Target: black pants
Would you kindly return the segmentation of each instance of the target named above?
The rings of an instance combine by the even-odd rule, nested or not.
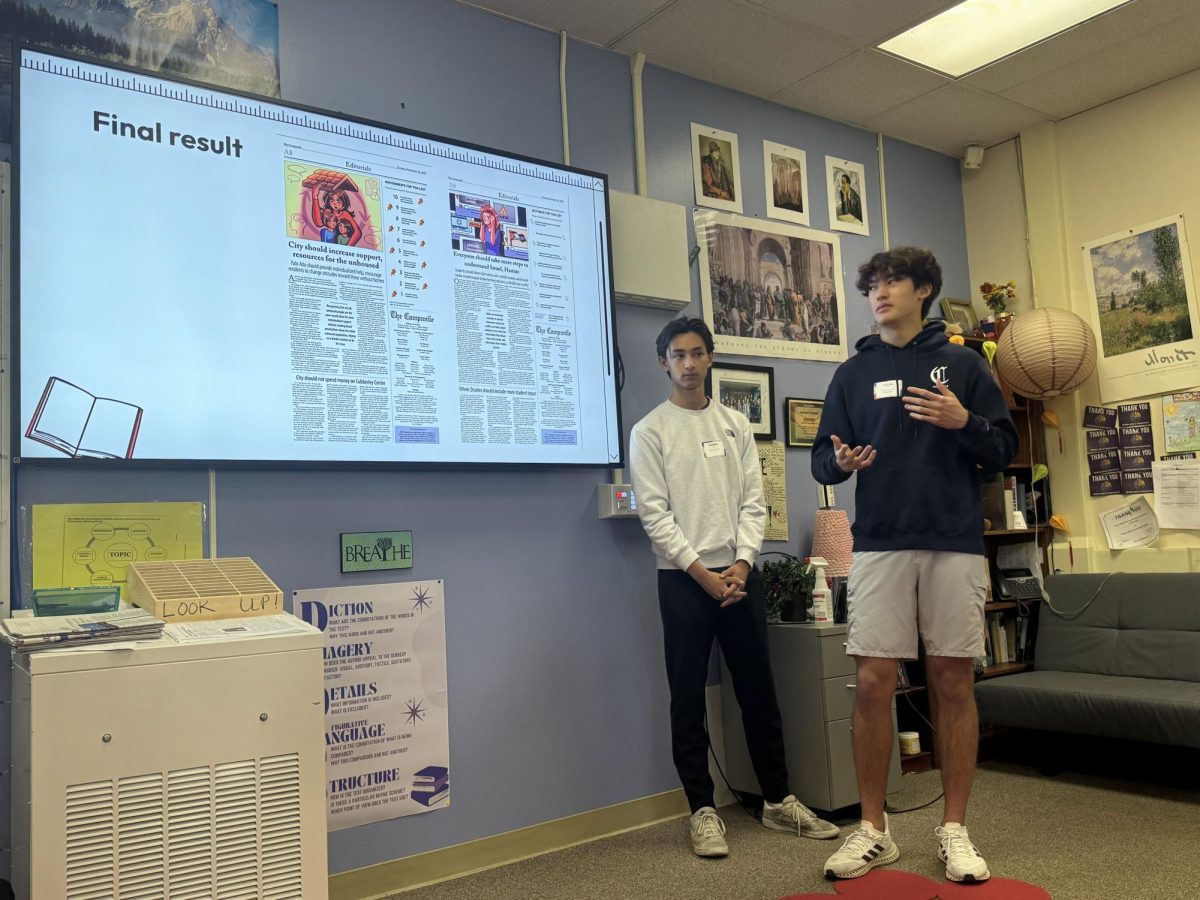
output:
[[[705,692],[711,650],[714,636],[720,644],[741,710],[751,761],[766,800],[779,803],[789,792],[781,724],[768,653],[763,582],[756,566],[746,582],[747,597],[723,609],[683,570],[658,570],[659,607],[663,624],[666,667],[671,699],[670,708],[673,758],[692,811],[714,804],[713,783],[709,774]]]

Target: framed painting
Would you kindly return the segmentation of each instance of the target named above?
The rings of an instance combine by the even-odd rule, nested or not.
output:
[[[767,216],[803,225],[809,225],[809,213],[810,201],[806,165],[806,155],[804,151],[781,144],[764,140],[763,149]]]
[[[692,158],[696,204],[735,213],[741,213],[743,209],[738,152],[738,139],[736,134],[696,123],[691,123]]]
[[[826,156],[826,166],[830,229],[862,235],[869,235],[868,213],[865,188],[866,184],[865,169],[862,164]]]
[[[705,210],[694,211],[697,242],[699,246],[703,316],[713,333],[716,352],[741,355],[840,362],[848,357],[839,236],[793,225]]]
[[[944,317],[947,321],[959,324],[963,329],[964,334],[972,334],[979,326],[978,318],[970,301],[947,298],[941,298],[941,305]]]
[[[784,419],[787,424],[787,446],[801,448],[812,447],[819,426],[823,405],[823,400],[786,398],[784,402]]]
[[[754,437],[758,440],[771,440],[775,439],[773,368],[767,367],[715,362],[709,370],[707,389],[709,396],[726,407],[734,409],[744,414],[750,423]]]

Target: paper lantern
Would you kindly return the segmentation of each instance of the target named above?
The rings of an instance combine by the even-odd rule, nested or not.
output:
[[[1095,369],[1097,353],[1095,337],[1090,326],[1075,314],[1063,309],[1043,308],[1023,313],[1012,320],[999,339],[995,360],[999,374],[1013,391],[1029,398],[1041,399],[1067,395],[1079,388]]]
[[[815,512],[813,541],[811,555],[825,558],[828,564],[825,571],[829,577],[844,577],[848,575],[851,567],[853,548],[853,540],[846,511],[834,509],[819,509]]]

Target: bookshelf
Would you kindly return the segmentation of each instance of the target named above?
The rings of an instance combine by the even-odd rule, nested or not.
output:
[[[1033,487],[1032,475],[1035,465],[1046,463],[1047,455],[1041,418],[1042,402],[1015,394],[998,375],[997,380],[1012,416],[1018,437],[1017,454],[1001,476],[1029,492]],[[1042,498],[1028,503],[1026,513],[1033,512],[1030,528],[1008,528],[985,497],[985,514],[993,524],[984,534],[985,552],[990,570],[994,567],[998,550],[1003,546],[1030,542],[1035,543],[1043,577],[1049,573],[1045,553],[1052,537],[1048,521],[1051,510],[1050,478],[1036,483]],[[1011,674],[1032,668],[1032,662],[1025,660],[1025,649],[1018,655],[1015,640],[1009,639],[1011,654],[997,655],[993,646],[990,622],[999,622],[1005,630],[1002,637],[1011,629],[1019,629],[1019,618],[1028,617],[1026,631],[1035,633],[1039,604],[1035,601],[1019,604],[1014,601],[993,600],[990,596],[985,606],[985,615],[989,623],[988,644],[996,660],[986,667],[979,677],[988,678]],[[982,354],[983,337],[966,336],[964,345]],[[1000,485],[1002,500],[1004,485]]]

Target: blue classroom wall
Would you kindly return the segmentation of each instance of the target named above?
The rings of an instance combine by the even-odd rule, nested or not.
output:
[[[967,247],[959,161],[897,140],[885,139],[886,178],[891,246],[908,244],[928,247],[934,252],[943,268],[943,297],[969,299],[972,295],[967,260]]]
[[[252,556],[288,592],[305,588],[442,578],[445,582],[453,806],[445,809],[330,834],[330,871],[340,872],[459,843],[675,788],[652,554],[636,521],[600,521],[596,513],[595,485],[609,479],[607,469],[520,471],[217,471],[218,553]],[[554,161],[562,161],[558,36],[445,0],[361,0],[336,6],[337,28],[327,1],[292,0],[279,6],[283,98]],[[738,133],[746,216],[764,216],[762,139],[806,149],[814,229],[827,229],[824,155],[859,161],[866,167],[871,236],[840,235],[850,343],[869,331],[870,313],[853,287],[855,266],[882,247],[876,135],[647,65],[644,86],[649,195],[691,206],[690,121]],[[892,243],[918,241],[935,249],[947,270],[947,294],[968,296],[961,190],[956,160],[899,142],[885,141]],[[567,55],[572,164],[606,172],[616,190],[634,189],[632,107],[628,58],[572,40]],[[207,471],[69,471],[23,465],[17,474],[18,503],[179,499],[207,500]],[[668,383],[654,359],[654,336],[672,314],[620,305],[616,325],[628,379],[621,400],[625,431],[665,397]],[[340,575],[336,547],[340,531],[413,529],[415,567],[392,577]],[[807,551],[816,499],[807,450],[788,450],[790,542],[765,544],[764,550]],[[777,397],[823,397],[833,365],[747,357],[734,360],[774,366]],[[699,281],[694,270],[691,314],[699,314]],[[838,504],[853,511],[852,490],[839,491]],[[8,798],[6,780],[0,789],[5,837]]]

